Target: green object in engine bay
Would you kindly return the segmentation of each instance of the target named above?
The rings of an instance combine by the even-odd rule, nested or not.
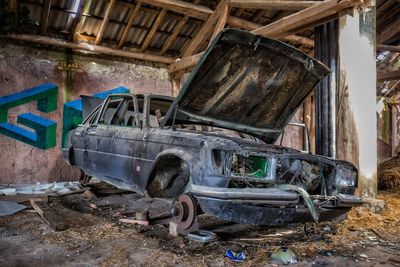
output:
[[[253,172],[249,173],[249,177],[250,176],[258,178],[263,178],[267,175],[268,167],[269,163],[267,158],[263,157],[255,156],[249,156],[249,160],[250,158],[252,161],[252,170],[254,170]]]

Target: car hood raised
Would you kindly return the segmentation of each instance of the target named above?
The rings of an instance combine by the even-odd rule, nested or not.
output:
[[[199,122],[254,134],[269,143],[273,143],[294,114],[297,108],[318,83],[329,73],[329,69],[321,63],[293,47],[279,41],[258,36],[245,31],[233,29],[227,29],[217,36],[193,70],[171,108],[176,111],[177,118],[186,117]]]

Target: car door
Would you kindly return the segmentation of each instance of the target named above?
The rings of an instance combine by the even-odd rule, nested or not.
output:
[[[135,174],[138,170],[137,165],[138,159],[137,154],[143,138],[139,116],[137,100],[136,96],[131,95],[115,96],[114,97],[120,97],[116,100],[111,98],[109,104],[105,103],[104,112],[100,115],[95,132],[97,144],[96,168],[101,174],[103,178],[120,187],[132,189],[137,188],[140,180]],[[110,104],[116,101],[118,104]]]

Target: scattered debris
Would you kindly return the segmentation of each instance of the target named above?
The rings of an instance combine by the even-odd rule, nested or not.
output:
[[[25,205],[23,205],[10,201],[0,201],[0,216],[6,216],[14,214],[18,212],[27,208]]]
[[[36,210],[37,212],[42,218],[53,230],[58,231],[62,231],[67,229],[68,227],[64,220],[64,218],[58,214],[57,213],[57,212],[46,203],[41,201],[36,201],[32,199],[31,199],[30,203],[31,203],[32,208]]]
[[[89,189],[85,190],[82,194],[82,196],[90,200],[91,199],[97,198],[97,196],[90,190]]]
[[[149,221],[145,221],[133,219],[120,218],[122,219],[119,219],[120,222],[127,223],[142,225],[147,226],[149,225]]]
[[[225,254],[225,256],[232,260],[232,261],[237,262],[244,262],[246,258],[245,252],[243,251],[237,253],[230,250],[227,250]]]
[[[188,234],[187,237],[189,240],[196,241],[200,242],[207,243],[214,241],[217,239],[217,235],[213,232],[204,230],[197,230],[199,231],[195,231]]]
[[[286,265],[290,264],[294,264],[298,262],[299,260],[296,254],[290,248],[284,247],[282,247],[271,253],[271,258],[275,261],[282,264]]]
[[[69,193],[77,191],[82,190],[82,188],[79,182],[58,182],[41,184],[40,181],[34,185],[26,185],[22,186],[14,185],[9,185],[0,187],[0,195],[4,195],[11,196],[22,194],[35,195],[47,195],[51,194],[56,195]]]

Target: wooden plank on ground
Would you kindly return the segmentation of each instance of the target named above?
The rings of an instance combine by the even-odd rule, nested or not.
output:
[[[31,200],[30,202],[33,209],[35,209],[37,212],[42,218],[50,227],[56,231],[62,231],[67,229],[68,227],[64,219],[57,214],[54,209],[50,207],[47,203],[40,201]]]

